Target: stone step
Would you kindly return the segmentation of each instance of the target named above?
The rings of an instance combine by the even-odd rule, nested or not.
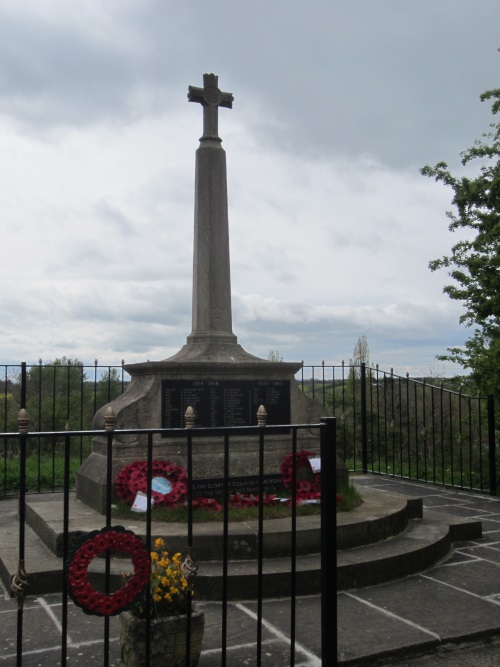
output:
[[[454,541],[477,538],[481,536],[481,524],[477,521],[463,520],[436,513],[427,512],[422,520],[412,520],[403,532],[380,542],[337,551],[337,590],[373,585],[404,577],[423,570],[446,557]],[[257,561],[229,562],[227,599],[253,599],[257,597]],[[289,557],[268,559],[263,562],[263,597],[289,596],[291,592],[291,561]],[[319,553],[296,557],[295,591],[299,596],[321,591],[321,567]],[[222,599],[222,562],[201,562],[197,581],[197,595],[202,599]]]
[[[454,541],[481,537],[481,522],[468,520],[427,511],[424,518],[420,519],[422,504],[420,499],[393,496],[379,491],[364,490],[365,502],[353,512],[338,514],[337,538],[341,548],[337,555],[337,578],[339,590],[370,585],[405,576],[426,568],[445,557]],[[62,587],[62,501],[62,495],[29,498],[27,506],[26,547],[26,568],[29,578],[31,595],[60,591]],[[257,522],[242,522],[229,525],[228,599],[251,599],[257,596]],[[291,590],[291,544],[290,523],[288,519],[265,522],[263,574],[262,583],[264,597],[289,595]],[[223,582],[222,571],[222,523],[206,523],[194,525],[194,555],[200,566],[196,589],[199,599],[221,599]],[[319,593],[321,585],[319,516],[297,518],[296,594]],[[0,548],[0,576],[7,587],[18,566],[18,529],[13,515],[8,526],[3,530]],[[105,518],[70,496],[69,531],[72,538],[103,527]],[[187,540],[187,526],[182,524],[152,523],[152,534],[166,539],[170,551],[185,551]],[[112,588],[123,585],[122,573],[131,566],[128,559],[112,558]],[[97,558],[91,564],[92,576],[98,581],[102,576],[105,559]],[[125,523],[125,527],[144,536],[145,522],[139,520],[135,523]]]
[[[369,489],[363,489],[364,503],[351,512],[337,514],[337,542],[339,550],[384,540],[403,531],[411,520],[422,516],[422,502],[419,498],[390,495]],[[49,549],[58,556],[63,555],[63,495],[52,494],[48,496],[30,497],[26,507],[26,521]],[[242,560],[258,557],[258,521],[241,522],[230,522],[228,528],[228,556],[230,560]],[[265,558],[288,556],[292,548],[290,519],[276,519],[264,522],[263,554]],[[194,523],[193,532],[197,555],[205,560],[222,560],[222,542],[223,526],[221,522]],[[69,496],[69,545],[79,536],[105,525],[104,517],[76,499],[73,493]],[[320,515],[297,517],[295,545],[297,554],[302,555],[320,552]],[[187,534],[187,524],[163,523],[152,521],[152,536],[168,536],[169,551],[181,551],[186,548]],[[145,522],[138,517],[136,521],[118,520],[112,521],[144,537],[146,529]]]

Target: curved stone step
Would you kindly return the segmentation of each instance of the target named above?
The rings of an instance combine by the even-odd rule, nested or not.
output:
[[[363,489],[364,502],[351,512],[337,513],[337,545],[340,550],[380,541],[402,532],[411,520],[422,516],[422,499],[391,495],[371,489]],[[61,495],[52,497],[32,498],[27,502],[26,513],[27,523],[39,536],[47,547],[59,557],[63,552],[63,506]],[[233,560],[244,560],[257,557],[259,528],[257,521],[230,522],[228,526],[228,559]],[[289,556],[292,548],[291,518],[264,521],[263,553],[265,558]],[[221,560],[223,527],[222,522],[197,523],[193,525],[194,544],[197,557],[207,560]],[[69,526],[70,542],[83,533],[103,527],[105,521],[103,517],[77,500],[72,493],[69,499]],[[303,555],[320,552],[320,515],[297,517],[295,542],[297,554]],[[182,551],[187,546],[187,524],[152,522],[152,535],[166,537],[170,551]],[[119,524],[139,535],[145,535],[145,521],[114,520],[112,524]]]
[[[337,590],[373,585],[399,578],[424,570],[445,557],[449,552],[453,541],[478,537],[481,533],[481,522],[458,519],[429,511],[422,520],[412,520],[404,532],[380,542],[339,551],[337,555]],[[228,567],[227,599],[253,599],[257,597],[257,562],[253,560],[229,562]],[[263,561],[263,597],[289,596],[291,592],[291,558],[269,558]],[[321,592],[321,566],[319,554],[296,556],[295,592],[300,595]],[[222,562],[201,562],[196,585],[197,595],[202,599],[222,599],[223,589]]]

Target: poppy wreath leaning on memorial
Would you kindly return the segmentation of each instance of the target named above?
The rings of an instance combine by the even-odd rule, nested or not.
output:
[[[72,547],[65,565],[65,573],[69,588],[69,594],[73,601],[87,614],[103,616],[112,616],[132,607],[149,583],[151,566],[150,561],[150,556],[142,540],[132,532],[120,526],[116,526],[93,531],[78,538]],[[108,550],[123,553],[130,556],[134,569],[134,574],[123,587],[111,594],[102,593],[94,589],[88,579],[88,569],[92,560]]]
[[[166,494],[152,489],[151,496],[156,506],[175,504],[187,493],[187,477],[185,469],[168,461],[154,460],[152,464],[152,479],[158,477],[165,481],[169,489]],[[123,502],[130,504],[134,502],[137,492],[147,493],[148,466],[147,461],[137,461],[123,467],[118,474],[115,483],[115,492],[118,499]]]
[[[304,500],[315,500],[321,498],[321,477],[320,473],[313,473],[309,461],[309,457],[315,457],[316,453],[306,450],[297,451],[295,458],[296,462],[295,467],[295,480],[296,496],[297,502]],[[288,489],[292,489],[293,481],[293,453],[289,453],[283,460],[281,467],[282,482],[284,487]],[[310,478],[306,479],[304,473]]]

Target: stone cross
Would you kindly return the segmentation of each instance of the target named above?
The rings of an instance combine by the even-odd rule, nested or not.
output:
[[[214,74],[203,74],[204,88],[188,86],[188,101],[202,104],[203,108],[203,135],[200,140],[211,139],[220,140],[218,133],[218,107],[232,108],[234,98],[231,93],[223,92],[218,88],[218,76]]]

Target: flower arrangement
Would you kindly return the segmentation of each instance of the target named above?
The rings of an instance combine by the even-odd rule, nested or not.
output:
[[[304,500],[316,500],[321,498],[321,477],[320,473],[313,474],[309,462],[309,457],[315,457],[314,453],[306,450],[302,450],[296,453],[296,474],[295,485],[297,502]],[[293,454],[289,453],[283,460],[281,467],[282,480],[284,488],[291,488],[293,481]],[[313,476],[311,480],[305,478]]]
[[[192,589],[192,582],[196,574],[197,566],[188,557],[181,563],[181,553],[170,554],[165,547],[165,541],[161,538],[157,538],[154,544],[154,548],[151,552],[150,593],[150,610],[151,618],[156,618],[186,614],[188,610],[188,604],[194,593]],[[145,597],[131,610],[134,615],[142,618],[146,616]]]
[[[153,490],[151,496],[156,505],[171,505],[176,503],[187,493],[187,476],[184,468],[167,461],[153,460],[152,465],[152,478],[159,477],[165,481],[170,490],[167,494]],[[119,472],[115,481],[115,492],[118,499],[124,502],[133,502],[138,491],[146,493],[147,489],[147,461],[136,461],[123,467]]]

